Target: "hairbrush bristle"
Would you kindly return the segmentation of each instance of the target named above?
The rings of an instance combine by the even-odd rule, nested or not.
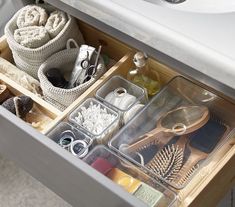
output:
[[[199,164],[197,164],[194,166],[189,170],[185,173],[181,173],[184,174],[178,181],[173,181],[175,182],[177,186],[181,187],[185,185],[190,179],[199,167]],[[183,171],[183,168],[182,169]]]
[[[156,139],[155,140],[148,143],[144,145],[140,145],[138,149],[136,149],[136,152],[139,152],[151,146],[152,145],[158,145],[159,141],[160,140]]]
[[[227,127],[227,123],[226,125],[223,119],[222,121],[222,119],[217,117],[214,113],[211,113],[210,116],[211,119],[219,124],[224,126]]]
[[[168,181],[170,181],[174,179],[181,168],[183,163],[183,153],[182,149],[177,146],[176,147],[173,145],[169,145],[165,147],[155,155],[155,157],[145,166],[149,169],[156,173],[158,177],[160,177]]]

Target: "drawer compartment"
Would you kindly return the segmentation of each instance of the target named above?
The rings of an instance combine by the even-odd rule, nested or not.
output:
[[[22,87],[11,80],[4,76],[0,76],[0,84],[7,86],[7,90],[9,91],[9,94],[6,100],[12,97],[16,97],[16,99],[12,101],[11,101],[10,105],[16,105],[13,107],[17,108],[17,96],[21,96],[23,95],[29,97],[33,102],[33,106],[23,119],[34,128],[43,133],[47,128],[48,124],[50,124],[60,113],[60,112],[53,108],[34,94],[26,90]],[[20,110],[21,108],[17,109],[15,110]]]
[[[77,21],[87,44],[97,47],[101,44],[103,45],[103,52],[116,61],[112,67],[63,112],[58,110],[49,103],[20,86],[10,79],[0,73],[0,78],[1,82],[7,84],[11,90],[13,94],[24,94],[31,97],[42,112],[53,120],[42,131],[42,135],[27,124],[0,106],[0,152],[16,162],[33,176],[74,206],[100,206],[104,207],[119,206],[145,206],[144,204],[118,187],[109,180],[95,171],[81,160],[62,148],[56,143],[45,135],[59,125],[63,121],[68,122],[68,116],[86,99],[94,97],[98,89],[112,77],[115,75],[119,75],[125,78],[129,69],[133,66],[132,60],[135,50],[104,33],[92,27],[81,21]],[[203,206],[203,202],[209,205],[215,204],[216,198],[211,201],[205,195],[213,197],[217,193],[216,189],[219,184],[225,189],[234,184],[234,175],[235,139],[232,137],[211,156],[207,163],[189,183],[185,188],[176,191],[180,201],[179,206]],[[162,86],[167,84],[171,79],[179,74],[172,69],[151,58],[149,63],[151,67],[159,72]],[[11,52],[7,44],[5,37],[0,37],[0,56],[13,64]],[[220,104],[221,108],[226,108],[228,105]]]
[[[166,188],[162,185],[158,183],[145,174],[139,169],[138,169],[124,159],[118,156],[108,149],[102,145],[97,145],[83,160],[90,165],[95,169],[104,175],[123,188],[128,192],[150,206],[175,206],[176,196],[174,192]]]
[[[219,145],[220,147],[215,150],[206,162],[206,164],[201,167],[196,176],[193,177],[186,187],[180,190],[174,190],[178,193],[178,198],[180,201],[180,206],[187,206],[194,202],[197,202],[197,198],[204,189],[207,189],[207,184],[216,177],[216,174],[210,173],[213,172],[222,170],[224,166],[233,157],[235,153],[234,142],[234,136],[232,136],[221,145]],[[88,98],[94,97],[98,89],[112,77],[115,75],[120,75],[125,78],[128,70],[132,65],[132,61],[133,53],[131,53],[123,58],[123,62],[120,66],[113,70],[108,72],[108,76],[104,76],[101,80],[97,81],[97,85],[94,85],[90,90],[86,92],[78,99],[68,108],[64,111],[62,115],[58,117],[53,122],[51,126],[52,128],[62,121],[68,121],[68,117],[71,112],[79,105]],[[167,84],[169,80],[178,75],[177,73],[156,61],[151,59],[151,66],[155,68],[160,74],[163,86]],[[232,110],[234,108],[234,104],[228,101],[218,101],[215,108],[215,106],[213,107],[216,112],[220,113],[221,116],[224,116],[221,113],[226,104],[226,114],[229,114],[227,110]],[[202,92],[205,96],[201,97],[204,101],[208,99],[209,102],[211,100],[207,98],[214,92],[204,93],[207,90],[203,89],[202,91],[194,90],[190,90],[196,93]],[[233,120],[227,116],[224,120],[227,123],[232,127],[234,126]],[[191,98],[193,98],[192,93],[190,93],[189,87],[182,87],[182,89],[189,91],[184,93],[191,94]],[[232,174],[228,177],[226,177],[227,183],[233,177]],[[219,96],[218,100],[223,100]],[[214,96],[209,97],[212,99]]]
[[[77,22],[85,40],[85,44],[98,48],[100,44],[101,46],[102,44],[102,50],[101,54],[105,57],[106,66],[107,70],[111,69],[115,64],[119,65],[121,62],[122,57],[123,57],[131,51],[130,47],[129,47],[114,39],[107,35],[80,21]],[[0,57],[1,57],[14,64],[12,55],[7,43],[6,38],[5,36],[4,36],[0,38]],[[51,105],[53,104],[49,103],[47,104]],[[4,74],[0,74],[3,75],[4,77]],[[55,107],[51,106],[52,108]]]
[[[206,168],[211,156],[225,144],[231,136],[234,136],[235,120],[230,111],[235,111],[235,106],[227,101],[181,77],[176,77],[156,96],[152,99],[150,103],[129,123],[109,143],[112,149],[118,152],[137,165],[143,168],[154,177],[162,180],[171,186],[177,189],[182,189],[189,184],[191,179],[199,173],[202,168]]]

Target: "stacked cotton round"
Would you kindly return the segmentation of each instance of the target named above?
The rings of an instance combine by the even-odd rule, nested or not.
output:
[[[26,72],[30,75],[37,79],[38,79],[37,73],[40,66],[45,60],[53,54],[65,48],[67,40],[71,38],[75,39],[79,45],[84,43],[83,37],[79,29],[75,19],[71,16],[61,11],[55,10],[49,14],[45,9],[36,5],[28,5],[17,12],[7,24],[5,28],[5,32],[9,46],[12,51],[13,57],[17,67]]]

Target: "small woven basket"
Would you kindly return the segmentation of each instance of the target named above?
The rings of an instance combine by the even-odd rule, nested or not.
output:
[[[105,71],[105,66],[103,60],[100,58],[97,69],[96,76],[91,78],[90,80],[78,86],[71,89],[65,89],[53,86],[51,82],[47,78],[45,74],[50,68],[59,68],[62,74],[71,74],[79,51],[78,45],[76,48],[71,48],[69,43],[67,45],[67,49],[61,51],[53,55],[46,60],[40,67],[38,71],[38,75],[43,93],[45,99],[59,109],[63,111],[67,107],[73,102],[99,78]],[[70,41],[72,40],[68,40],[68,42]]]
[[[68,20],[65,26],[57,36],[50,40],[42,46],[37,48],[28,48],[21,45],[15,41],[14,36],[14,32],[17,28],[17,18],[19,14],[23,8],[17,12],[8,22],[5,27],[5,33],[9,46],[12,51],[14,60],[17,66],[18,67],[34,77],[34,78],[38,78],[37,76],[37,72],[41,64],[52,55],[57,52],[65,48],[66,48],[66,44],[67,40],[71,38],[75,40],[79,45],[84,43],[83,37],[78,27],[76,20],[72,16],[68,15]]]

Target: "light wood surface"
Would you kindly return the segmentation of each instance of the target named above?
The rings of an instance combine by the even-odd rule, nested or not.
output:
[[[1,57],[9,61],[9,62],[13,62],[13,59],[11,51],[9,47],[5,36],[1,36],[3,37],[0,37],[0,57]]]
[[[28,93],[25,94],[25,93],[21,91],[22,88],[18,86],[17,89],[14,84],[12,85],[5,81],[4,78],[1,77],[1,73],[0,75],[0,83],[6,85],[8,90],[10,91],[9,98],[12,96],[16,96],[23,95],[30,96],[33,100],[34,102],[33,107],[24,119],[27,123],[31,124],[34,128],[43,133],[43,132],[47,126],[50,122],[57,117],[57,114],[55,114],[49,109],[44,107],[43,104],[36,102],[35,100],[34,94]]]
[[[56,117],[61,114],[61,111],[54,107],[50,104],[42,99],[42,98],[31,92],[26,89],[20,85],[9,78],[2,74],[0,74],[0,80],[1,80],[8,85],[11,89],[11,91],[14,91],[14,94],[23,94],[28,96],[32,98],[34,101],[35,102],[47,110],[47,113],[51,115],[50,116],[55,118]]]

